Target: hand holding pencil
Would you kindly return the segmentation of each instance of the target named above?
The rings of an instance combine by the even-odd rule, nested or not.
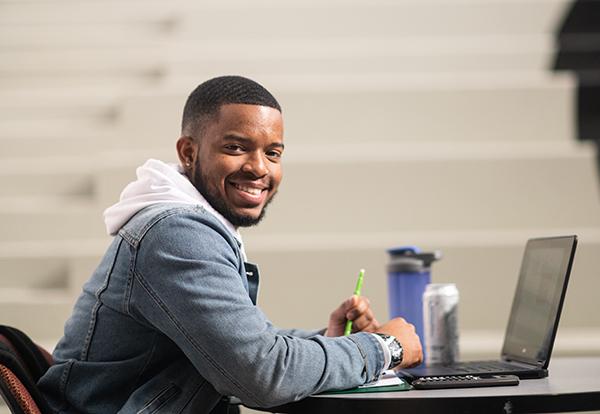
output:
[[[364,274],[365,270],[361,269],[359,273],[359,274],[356,286],[354,293],[355,296],[360,296],[363,282]],[[352,328],[352,320],[348,319],[347,318],[346,326],[345,324],[344,336],[346,336],[350,335]]]
[[[329,337],[348,335],[353,332],[376,332],[383,333],[394,336],[402,345],[404,350],[404,356],[402,362],[397,368],[405,368],[415,366],[422,362],[423,357],[421,344],[419,338],[416,334],[414,326],[400,317],[393,319],[381,326],[375,318],[368,299],[364,296],[360,296],[364,277],[364,269],[361,269],[353,295],[342,303],[338,308],[331,313],[328,327],[324,335]]]
[[[352,332],[373,332],[379,328],[379,323],[376,319],[372,310],[368,299],[364,296],[360,296],[364,274],[364,270],[360,271],[354,294],[347,299],[335,310],[331,313],[328,326],[325,336],[342,336],[347,330],[349,335]]]

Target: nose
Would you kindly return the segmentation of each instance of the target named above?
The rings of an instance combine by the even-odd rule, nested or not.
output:
[[[258,151],[254,151],[256,152],[249,153],[247,158],[244,163],[242,167],[242,171],[250,174],[257,178],[262,177],[268,174],[269,170],[267,164],[266,156]]]

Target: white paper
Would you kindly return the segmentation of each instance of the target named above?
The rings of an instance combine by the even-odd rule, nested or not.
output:
[[[405,382],[399,378],[393,370],[387,370],[382,372],[380,376],[377,380],[363,385],[357,388],[364,388],[377,387],[397,385],[403,384]]]

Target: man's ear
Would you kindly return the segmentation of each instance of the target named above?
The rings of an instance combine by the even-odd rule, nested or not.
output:
[[[198,151],[198,145],[196,141],[191,137],[187,136],[181,136],[178,140],[176,145],[178,157],[181,164],[186,172],[188,172],[192,170],[195,164]]]

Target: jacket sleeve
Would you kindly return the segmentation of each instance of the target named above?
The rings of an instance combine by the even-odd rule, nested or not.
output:
[[[323,335],[327,329],[325,328],[317,330],[308,330],[292,328],[293,329],[280,328],[274,327],[279,335],[288,336],[293,336],[307,339],[313,337],[317,335]]]
[[[173,340],[191,361],[201,375],[211,383],[220,394],[236,396],[249,406],[268,407],[293,401],[324,390],[349,388],[374,380],[379,374],[383,365],[383,356],[379,343],[369,334],[361,333],[339,338],[327,338],[319,335],[304,337],[294,336],[273,327],[260,309],[251,303],[239,273],[236,251],[226,230],[196,214],[181,213],[161,219],[146,232],[139,245],[135,262],[129,309],[132,316],[142,319]]]

